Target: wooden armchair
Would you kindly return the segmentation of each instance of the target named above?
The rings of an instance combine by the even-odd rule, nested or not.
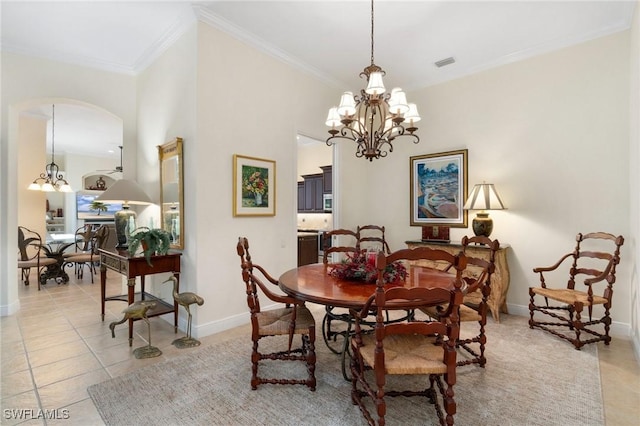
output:
[[[463,254],[455,256],[443,251],[422,248],[398,250],[387,257],[380,251],[377,258],[378,279],[375,292],[360,311],[352,311],[355,321],[355,335],[351,340],[352,360],[351,364],[352,380],[352,400],[360,409],[370,426],[377,424],[365,403],[367,397],[371,398],[377,413],[379,425],[384,425],[387,406],[385,396],[424,396],[433,404],[440,424],[453,425],[456,406],[453,387],[456,381],[456,343],[459,333],[458,309],[462,301],[462,272],[466,266],[466,260]],[[401,259],[415,260],[434,257],[450,259],[456,271],[453,289],[391,287],[385,291],[384,272],[387,265]],[[408,320],[403,322],[385,322],[385,312],[389,310],[412,310],[443,303],[447,308],[447,312],[442,314],[442,321],[424,322]],[[429,378],[430,388],[417,390],[386,390],[386,379],[387,375],[423,375]],[[374,333],[363,333],[361,323],[372,309],[377,313]],[[425,424],[434,424],[433,420],[419,422]]]
[[[43,244],[40,234],[25,227],[18,226],[18,266],[21,270],[21,275],[23,282],[27,287],[30,283],[29,277],[31,268],[35,268],[37,276],[38,286],[38,290],[41,290],[41,283],[43,282],[40,275],[44,267],[56,264],[57,260],[53,258],[46,257],[42,250]]]
[[[529,324],[530,328],[540,328],[570,342],[579,350],[583,345],[600,341],[609,346],[611,339],[609,333],[611,321],[610,310],[612,305],[613,285],[616,279],[616,267],[620,260],[620,249],[624,242],[624,237],[602,232],[583,234],[579,233],[576,238],[577,243],[573,253],[564,254],[554,266],[534,268],[534,272],[540,275],[540,287],[529,287],[530,303],[530,317]],[[547,288],[546,276],[557,270],[567,259],[572,259],[568,269],[569,277],[566,288]],[[601,318],[593,319],[595,305],[602,305]],[[534,318],[536,312],[552,317],[545,321],[541,321]],[[583,320],[582,313],[585,306],[588,311],[588,321]],[[536,303],[535,296],[544,297],[544,305]],[[586,276],[581,287],[577,277],[581,275]],[[582,332],[594,337],[583,339]],[[601,247],[609,245],[610,249],[606,251]],[[556,303],[549,305],[549,299]],[[561,332],[566,328],[568,332]]]
[[[292,297],[274,293],[267,286],[263,279],[267,280],[270,284],[277,286],[278,281],[272,277],[260,266],[253,263],[249,251],[249,244],[246,238],[240,237],[237,246],[237,252],[241,260],[242,276],[246,286],[247,301],[251,317],[253,350],[251,358],[252,366],[251,389],[256,390],[259,385],[264,383],[277,384],[304,384],[314,391],[316,387],[315,368],[316,359],[315,348],[315,319],[304,303]],[[263,378],[258,375],[259,362],[264,359],[286,361],[305,361],[309,376],[305,379],[293,379]],[[259,352],[259,341],[264,338],[272,336],[288,336],[288,346],[285,350],[269,353]],[[258,289],[272,301],[282,303],[284,307],[263,312],[260,305]],[[302,342],[301,347],[292,349],[293,335],[301,335]]]
[[[477,322],[479,331],[471,337],[458,339],[456,346],[467,352],[472,357],[457,360],[457,365],[462,366],[472,364],[476,364],[481,367],[485,367],[486,363],[485,350],[487,339],[485,331],[490,291],[491,276],[495,269],[495,255],[500,246],[499,241],[490,239],[484,236],[465,237],[462,240],[463,252],[466,256],[466,248],[471,244],[482,244],[489,247],[490,253],[488,260],[475,257],[467,256],[467,271],[473,270],[473,276],[465,276],[463,287],[464,298],[463,303],[460,307],[460,323]],[[430,306],[421,310],[430,317],[439,321],[447,311],[447,306]],[[467,303],[467,296],[475,293],[479,292],[481,296],[479,304],[475,304],[475,297],[471,298],[472,303]]]

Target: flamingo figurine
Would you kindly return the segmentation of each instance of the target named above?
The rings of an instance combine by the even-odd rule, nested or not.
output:
[[[141,319],[146,322],[148,329],[148,345],[146,346],[140,347],[134,350],[134,354],[137,359],[156,357],[163,353],[156,347],[151,346],[151,336],[150,323],[147,314],[148,311],[156,306],[156,302],[144,300],[140,300],[133,303],[123,310],[124,316],[120,321],[116,321],[108,324],[112,334],[112,338],[115,338],[115,326],[121,324],[130,319]]]
[[[175,301],[186,309],[188,315],[187,328],[187,336],[175,340],[171,343],[179,348],[199,346],[200,342],[197,340],[192,338],[191,332],[192,324],[192,315],[190,311],[190,305],[195,304],[202,306],[204,302],[203,298],[192,292],[186,292],[178,293],[178,281],[176,277],[172,275],[166,282],[172,281],[173,285],[173,297]]]

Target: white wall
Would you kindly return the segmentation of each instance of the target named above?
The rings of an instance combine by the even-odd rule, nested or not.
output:
[[[630,255],[635,259],[631,280],[631,325],[636,359],[640,361],[640,280],[638,268],[640,264],[640,251],[638,244],[640,233],[640,172],[638,168],[640,161],[640,1],[637,1],[630,36],[630,89],[631,98],[630,107],[630,153],[629,157],[630,169],[630,186],[629,197],[631,205],[630,214],[631,238],[627,239],[629,246]]]
[[[198,138],[196,136],[196,81],[197,77],[196,42],[197,31],[195,25],[188,31],[147,69],[138,76],[138,153],[138,181],[157,204],[160,200],[160,173],[157,146],[181,136],[184,140],[184,193],[185,204],[183,212],[185,249],[181,259],[181,274],[180,291],[188,291],[197,292],[195,256],[197,252],[198,231],[195,225],[198,214],[198,201],[195,196],[196,189],[202,176],[192,164],[197,155]],[[158,206],[149,206],[139,214],[138,223],[146,225],[151,220],[160,228],[160,212]],[[152,291],[164,298],[171,297],[172,285],[161,283],[167,277],[153,277],[154,281]],[[201,308],[192,310],[194,317],[193,323],[197,326]],[[180,309],[181,323],[185,323],[185,311]],[[211,173],[210,169],[200,173]]]
[[[387,226],[391,248],[402,248],[405,240],[420,239],[420,228],[409,226],[409,156],[468,148],[469,188],[484,180],[495,184],[509,210],[490,213],[494,221],[493,237],[510,246],[509,259],[511,283],[507,301],[514,312],[525,314],[528,310],[528,286],[536,284],[537,277],[532,272],[533,267],[553,264],[562,254],[572,251],[577,232],[605,231],[630,238],[629,213],[629,35],[627,31],[408,94],[409,99],[416,102],[423,118],[418,131],[422,141],[417,145],[397,143],[387,158],[369,163],[350,154],[340,169],[347,177],[340,180],[341,190],[349,194],[361,193],[363,173],[351,165],[365,167],[368,192],[353,203],[343,203],[342,221],[350,224],[362,222],[362,217]],[[623,247],[621,263],[615,288],[613,320],[627,332],[630,321],[630,272],[634,262],[628,247]],[[470,229],[452,228],[451,237],[454,241],[469,233]]]
[[[136,106],[135,77],[116,74],[78,66],[2,52],[1,98],[0,196],[0,245],[1,249],[0,264],[0,315],[11,314],[19,310],[19,302],[17,292],[18,278],[16,265],[17,225],[17,187],[29,184],[18,180],[18,156],[19,120],[20,112],[42,103],[66,102],[87,104],[104,109],[123,119],[124,126],[123,135],[124,146],[128,153],[124,161],[125,174],[130,173],[135,177]]]
[[[199,332],[209,334],[239,322],[248,322],[246,299],[235,246],[240,235],[249,238],[253,259],[277,276],[286,270],[296,266],[297,163],[296,158],[296,134],[322,135],[324,131],[323,119],[336,94],[319,81],[201,22],[198,29],[197,136],[192,161],[184,164],[195,171],[199,184],[193,194],[199,216],[193,226],[197,227],[197,290],[206,301],[199,313],[198,324]],[[276,217],[232,217],[232,163],[233,153],[276,160]]]

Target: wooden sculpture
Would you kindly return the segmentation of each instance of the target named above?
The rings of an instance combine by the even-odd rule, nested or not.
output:
[[[173,297],[175,301],[186,309],[188,315],[187,328],[187,336],[175,340],[171,343],[179,348],[200,346],[200,342],[196,339],[193,339],[191,334],[192,322],[192,315],[189,306],[196,303],[198,306],[202,306],[204,302],[203,298],[192,292],[188,292],[178,293],[178,281],[173,275],[165,282],[172,281],[173,285]]]
[[[148,345],[138,348],[134,350],[134,356],[138,359],[156,357],[163,353],[156,347],[151,346],[151,336],[150,323],[147,316],[148,310],[154,308],[157,302],[141,300],[133,303],[123,310],[124,316],[120,321],[110,323],[109,327],[112,333],[112,338],[115,338],[115,326],[123,323],[130,319],[141,319],[146,322],[148,329]]]

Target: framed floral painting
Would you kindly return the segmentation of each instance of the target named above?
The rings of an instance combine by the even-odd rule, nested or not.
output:
[[[467,211],[462,208],[467,196],[467,149],[410,157],[410,189],[411,213],[410,226],[430,226],[467,227]]]
[[[276,208],[276,162],[271,160],[245,156],[235,154],[233,157],[233,189],[234,196],[233,205],[233,216],[275,216]]]

